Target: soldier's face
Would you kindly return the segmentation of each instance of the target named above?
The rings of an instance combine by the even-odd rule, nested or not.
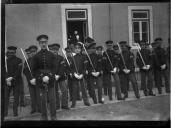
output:
[[[79,46],[75,46],[75,53],[80,53],[81,51],[81,47]]]
[[[107,44],[106,47],[108,49],[112,49],[113,47],[113,45],[111,44]]]
[[[42,50],[43,49],[47,49],[47,44],[48,40],[43,38],[40,40],[39,39],[39,44]]]
[[[59,51],[59,49],[53,49],[53,53],[57,55]]]
[[[96,50],[97,54],[103,55],[101,54],[103,54],[102,49],[98,49]]]
[[[12,50],[8,50],[7,55],[8,57],[15,56],[16,55],[16,51]]]
[[[37,50],[31,50],[31,56],[34,56],[37,52]]]

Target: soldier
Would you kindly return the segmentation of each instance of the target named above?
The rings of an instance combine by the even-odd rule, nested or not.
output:
[[[96,84],[98,91],[98,103],[104,104],[103,103],[105,102],[102,99],[102,73],[103,75],[102,66],[102,57],[98,56],[96,53],[96,43],[91,43],[93,44],[89,45],[88,49],[91,49],[91,52],[89,52],[89,56],[90,58],[89,62],[87,66],[88,74],[88,78],[90,82],[89,84],[90,88],[89,87],[90,94],[93,100],[94,104],[97,104],[97,97],[95,91],[95,84]]]
[[[58,80],[60,76],[60,74],[57,74],[58,67],[59,63],[56,63],[56,56],[51,52],[47,50],[48,36],[46,35],[40,35],[37,37],[37,41],[38,41],[41,48],[41,49],[33,58],[33,76],[34,78],[29,82],[33,85],[37,84],[40,88],[40,93],[42,94],[41,99],[41,111],[42,115],[41,116],[43,120],[48,120],[47,109],[47,94],[48,92],[48,96],[50,108],[50,112],[51,120],[55,120],[56,118],[56,106],[55,89],[54,84],[55,80]]]
[[[170,85],[168,76],[167,71],[168,66],[167,65],[166,53],[164,49],[162,47],[161,49],[162,38],[156,38],[154,43],[152,43],[153,50],[152,52],[152,56],[154,71],[154,78],[155,84],[158,89],[158,93],[161,94],[162,94],[162,87],[161,89],[162,81],[162,76],[164,77],[165,83],[165,89],[166,93],[170,93]]]
[[[19,98],[19,94],[20,88],[19,83],[19,79],[21,75],[22,65],[22,60],[20,58],[16,57],[16,51],[17,47],[13,46],[10,46],[6,49],[8,50],[7,53],[7,58],[6,63],[7,61],[6,70],[6,78],[5,95],[5,101],[4,106],[5,104],[4,110],[5,108],[4,113],[4,115],[7,116],[8,114],[9,100],[11,91],[13,90],[14,99],[13,106],[13,112],[15,117],[18,116],[18,112]]]
[[[32,75],[33,70],[32,69],[32,61],[33,57],[37,52],[37,48],[38,50],[37,46],[33,45],[31,46],[27,49],[24,51],[26,52],[28,57],[27,61],[29,65],[29,66],[25,63],[27,62],[24,63],[24,67],[23,72],[26,77],[28,84],[30,94],[31,104],[31,110],[30,114],[32,114],[36,112],[39,112],[40,114],[41,111],[40,98],[41,100],[40,95],[40,91],[38,86],[37,85],[33,85],[30,83],[30,79],[31,80],[33,76]],[[31,72],[29,71],[29,67],[30,67]]]
[[[115,85],[116,89],[115,96],[117,96],[117,100],[124,100],[121,95],[121,90],[119,78],[118,73],[119,70],[118,65],[118,58],[119,58],[117,54],[114,52],[113,47],[113,41],[109,40],[110,41],[106,41],[106,45],[107,49],[104,53],[104,57],[103,57],[105,65],[103,66],[105,67],[104,72],[104,81],[107,88],[107,91],[109,96],[109,100],[113,100],[112,95],[112,87],[111,74],[112,76],[113,77],[115,81]]]
[[[153,84],[152,69],[152,61],[151,54],[150,50],[146,48],[146,44],[147,45],[144,41],[140,41],[140,44],[141,48],[140,52],[141,53],[137,52],[137,56],[136,60],[137,64],[140,69],[141,77],[141,87],[143,91],[145,96],[152,95],[150,96],[155,96],[155,94],[153,94],[152,87],[153,89]]]
[[[66,80],[67,79],[66,74],[64,71],[65,63],[64,58],[60,55],[58,54],[60,46],[59,44],[55,43],[53,44],[52,45],[52,49],[54,54],[56,55],[57,59],[57,63],[60,63],[60,65],[59,65],[57,73],[59,73],[61,69],[63,70],[63,74],[60,76],[59,80],[55,82],[56,96],[56,108],[57,110],[60,109],[60,105],[62,109],[69,109],[68,104],[68,92]],[[61,99],[60,96],[59,92],[61,92],[62,96],[61,94]]]
[[[89,106],[90,106],[90,105],[87,94],[86,89],[84,77],[86,69],[85,70],[85,65],[88,61],[85,58],[81,53],[82,47],[81,49],[81,45],[80,43],[76,43],[75,46],[75,50],[76,56],[75,54],[72,58],[72,66],[71,64],[72,71],[73,77],[74,75],[72,82],[73,87],[72,96],[72,103],[71,108],[74,108],[76,105],[76,100],[77,96],[78,86],[80,86],[82,94],[83,102],[84,100],[84,105]]]
[[[134,73],[135,69],[134,62],[134,56],[132,52],[128,50],[127,45],[126,46],[127,42],[126,41],[122,41],[120,42],[119,43],[119,44],[122,50],[120,55],[119,68],[120,69],[119,73],[121,85],[123,90],[122,91],[124,94],[124,98],[128,98],[128,93],[127,84],[129,79],[132,84],[133,88],[136,98],[138,99],[140,98],[140,94],[139,93],[137,81]]]

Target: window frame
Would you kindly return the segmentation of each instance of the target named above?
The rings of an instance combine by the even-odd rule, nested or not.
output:
[[[87,9],[66,9],[66,19],[70,21],[73,20],[87,20]],[[70,18],[68,17],[68,13],[69,11],[76,12],[77,12],[81,11],[85,13],[85,17],[83,18]]]
[[[148,15],[149,15],[146,20],[143,21],[147,21],[148,19],[149,23],[149,29],[148,27],[149,35],[148,33],[149,38],[149,42],[150,44],[153,40],[153,17],[152,6],[128,6],[128,20],[129,36],[129,44],[132,48],[133,49],[137,49],[137,47],[133,45],[133,22],[131,22],[136,20],[134,19],[136,19],[138,20],[136,21],[141,20],[146,18],[134,18],[132,16],[133,11],[144,11],[148,10],[149,11]]]

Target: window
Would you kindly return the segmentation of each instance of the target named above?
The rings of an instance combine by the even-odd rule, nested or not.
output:
[[[146,43],[150,43],[152,40],[153,33],[152,26],[152,10],[150,6],[138,6],[140,7],[134,6],[130,6],[128,7],[129,11],[128,10],[129,14],[129,20],[128,18],[129,24],[129,41],[130,45],[134,47],[134,43],[138,43],[141,40],[145,41]]]
[[[84,10],[66,10],[67,18],[67,20],[86,20],[87,18],[87,13],[86,12],[88,11]]]

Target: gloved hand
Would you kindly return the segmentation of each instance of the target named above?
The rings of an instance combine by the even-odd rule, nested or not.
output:
[[[70,74],[69,74],[71,78],[73,76],[71,72]]]
[[[96,77],[96,72],[92,72],[91,74]]]
[[[74,73],[75,78],[79,79],[79,75],[76,73]]]
[[[130,70],[128,69],[123,69],[123,70],[126,74],[130,73]]]
[[[166,64],[162,64],[164,65],[160,66],[163,71],[166,67]]]
[[[45,76],[42,78],[44,83],[48,83],[49,81],[49,77],[47,76]]]
[[[58,81],[60,76],[55,74],[55,80]]]
[[[88,71],[86,69],[86,74],[88,74]]]
[[[11,86],[11,81],[7,81],[7,86]]]
[[[117,72],[117,68],[116,67],[110,72],[113,73],[115,74]]]
[[[145,65],[147,66],[147,70],[149,70],[151,66],[149,65]]]
[[[79,77],[79,79],[82,79],[83,78],[83,74],[80,74]]]
[[[8,82],[12,82],[11,81],[13,78],[14,77],[9,77],[5,80]]]
[[[142,67],[142,69],[147,70],[147,66],[146,65]]]
[[[31,81],[30,79],[30,83],[33,85],[36,85],[36,79],[34,77]]]

